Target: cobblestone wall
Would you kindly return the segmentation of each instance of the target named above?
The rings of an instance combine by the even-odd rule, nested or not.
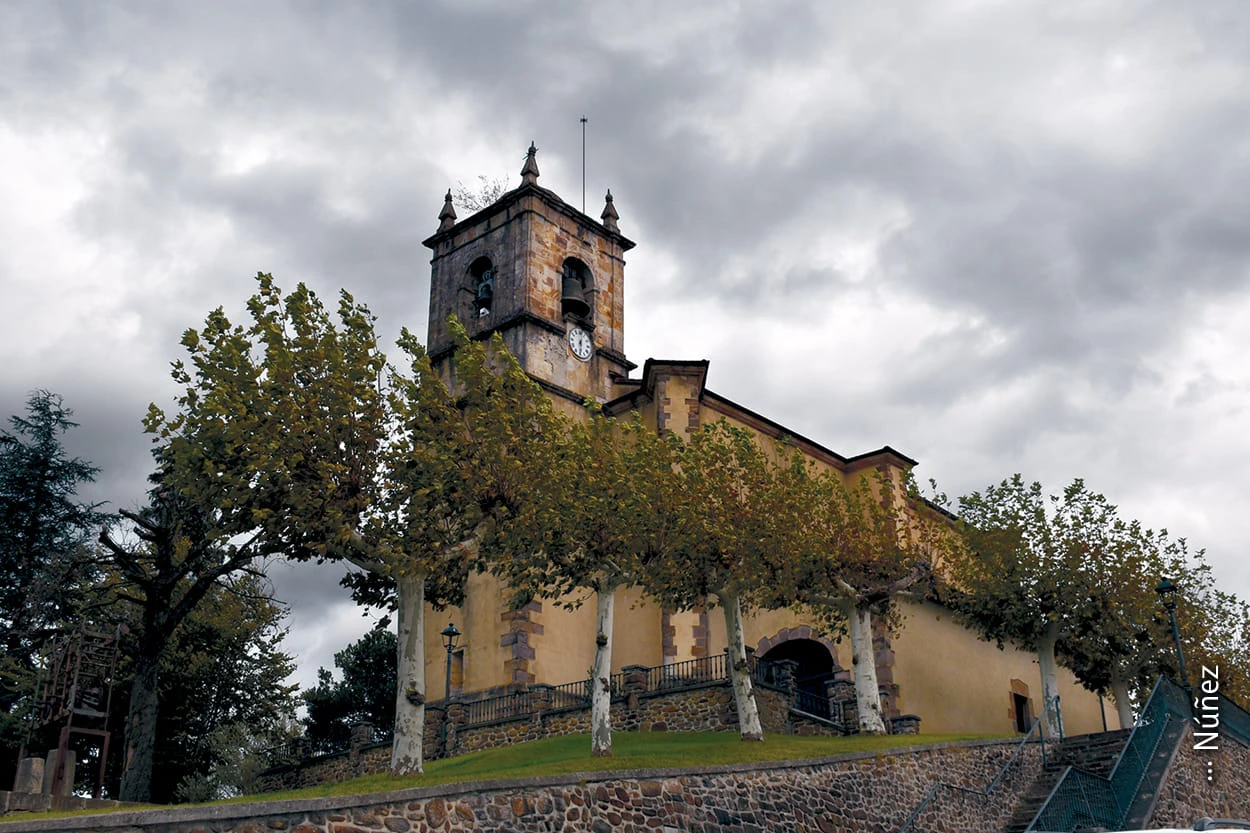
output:
[[[1161,788],[1150,827],[1192,828],[1194,822],[1203,817],[1250,819],[1250,750],[1229,738],[1221,737],[1218,742],[1219,749],[1211,751],[1195,749],[1192,727],[1187,728],[1178,748],[1173,763]]]
[[[891,833],[899,828],[933,783],[938,779],[982,789],[1010,756],[1014,742],[971,742],[877,754],[845,756],[800,764],[757,765],[611,774],[599,777],[583,774],[501,782],[452,785],[372,796],[194,808],[13,824],[5,833],[62,830],[139,833],[258,833],[277,830],[292,833],[440,833],[488,831],[598,833],[758,833],[784,831]],[[998,828],[1004,813],[996,803],[969,801],[940,825],[948,833],[977,833]],[[1004,796],[1014,785],[1003,784]]]

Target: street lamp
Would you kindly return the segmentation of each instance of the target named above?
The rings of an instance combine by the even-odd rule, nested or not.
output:
[[[1155,589],[1168,613],[1179,665],[1179,673],[1183,687],[1188,691],[1189,687],[1181,642],[1175,614],[1177,586],[1167,578],[1163,578]]]
[[[441,633],[447,654],[446,663],[445,692],[445,699],[450,699],[451,693],[451,676],[452,654],[456,646],[456,641],[461,634],[452,623],[450,623]]]
[[[450,715],[451,681],[451,674],[452,654],[456,645],[457,638],[461,635],[452,622],[440,633],[447,653],[446,663],[445,692],[443,707],[443,718],[441,728],[441,746],[443,755],[447,756],[447,729]]]

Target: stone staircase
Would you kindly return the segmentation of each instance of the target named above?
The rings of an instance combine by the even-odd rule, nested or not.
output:
[[[1115,731],[1068,737],[1052,750],[1048,744],[1047,751],[1047,763],[1018,806],[1004,829],[1004,833],[1022,833],[1037,814],[1067,767],[1072,766],[1105,778],[1109,776],[1132,730],[1123,729]]]

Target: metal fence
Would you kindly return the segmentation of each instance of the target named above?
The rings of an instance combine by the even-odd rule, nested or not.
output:
[[[657,691],[687,688],[712,682],[721,682],[728,679],[728,665],[724,654],[710,656],[648,668],[646,674],[646,691]]]
[[[1069,831],[1081,827],[1101,827],[1114,830],[1121,828],[1153,757],[1170,723],[1189,720],[1190,707],[1184,690],[1162,676],[1157,683],[1110,776],[1105,778],[1071,767],[1066,769],[1042,808],[1026,830]]]
[[[754,683],[763,687],[781,691],[788,690],[787,684],[793,681],[783,671],[782,665],[763,659],[752,657],[751,664],[751,675]]]
[[[525,690],[463,704],[464,714],[463,726],[471,726],[529,715],[534,713],[533,692]]]
[[[1219,713],[1221,729],[1236,739],[1244,745],[1250,746],[1250,713],[1233,701],[1221,695],[1219,699],[1220,705]]]
[[[670,691],[728,680],[725,654],[643,669],[643,692]],[[536,688],[517,693],[502,695],[465,703],[463,728],[532,714],[540,704],[540,691]],[[547,709],[584,707],[590,705],[593,688],[591,678],[547,687]],[[609,677],[610,694],[615,700],[626,695],[626,681],[630,674],[619,672]]]
[[[827,695],[801,690],[796,691],[795,708],[804,713],[825,719],[839,724],[843,724],[842,704],[831,702]]]
[[[572,708],[584,706],[591,702],[592,692],[592,680],[588,679],[550,687],[550,707],[554,709],[565,708]]]

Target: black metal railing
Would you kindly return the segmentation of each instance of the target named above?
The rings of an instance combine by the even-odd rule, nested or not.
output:
[[[550,708],[555,709],[580,707],[590,703],[592,695],[591,680],[587,679],[570,683],[563,684],[550,687],[549,702]]]
[[[470,726],[530,715],[534,712],[533,692],[528,689],[499,696],[484,699],[463,704],[463,726]]]
[[[765,659],[752,657],[750,666],[752,679],[755,684],[767,688],[780,691],[788,691],[788,687],[792,680],[792,675],[787,675],[783,666]]]
[[[712,682],[721,682],[728,679],[728,666],[725,653],[648,668],[646,675],[646,691],[656,691],[680,689]]]
[[[625,696],[631,674],[641,674],[642,682],[636,693],[672,691],[728,680],[728,665],[724,654],[642,669],[629,673],[619,672],[609,677],[610,695],[615,699]],[[530,715],[541,705],[541,695],[537,687],[526,691],[488,698],[464,704],[463,728]],[[548,691],[546,709],[584,707],[590,705],[592,690],[592,679],[583,680],[545,687]]]
[[[831,703],[830,699],[827,695],[803,690],[797,690],[794,707],[807,714],[835,722],[841,723],[842,716],[840,704]]]

